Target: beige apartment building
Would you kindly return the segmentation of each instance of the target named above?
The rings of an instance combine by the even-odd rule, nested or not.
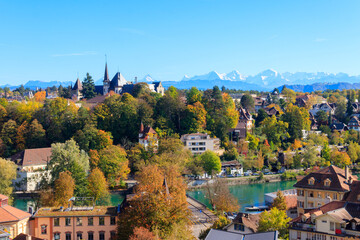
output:
[[[304,214],[306,210],[313,209],[320,207],[332,201],[343,200],[345,195],[350,191],[350,186],[354,180],[357,180],[357,177],[350,174],[348,168],[345,170],[332,165],[315,172],[309,174],[297,182],[294,186],[297,191],[297,210],[299,215]]]
[[[208,134],[204,133],[194,133],[190,134],[186,134],[181,136],[181,140],[184,144],[184,146],[190,150],[194,155],[201,154],[207,150],[210,150],[215,152],[219,154],[222,152],[220,148],[220,139],[216,138],[211,138]]]
[[[30,234],[33,236],[48,240],[81,240],[79,239],[88,240],[108,240],[116,238],[117,220],[117,212],[116,207],[97,206],[93,207],[73,207],[65,209],[61,208],[42,208],[37,211],[30,222]]]

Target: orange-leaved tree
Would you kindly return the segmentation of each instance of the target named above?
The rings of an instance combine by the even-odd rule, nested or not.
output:
[[[68,171],[64,171],[66,172],[62,172],[59,174],[59,178],[55,180],[54,185],[55,206],[63,206],[67,205],[69,199],[74,196],[75,182],[75,181],[72,177],[70,172]]]
[[[190,213],[187,207],[186,194],[186,186],[180,173],[177,167],[167,167],[162,169],[155,165],[148,165],[138,172],[137,177],[139,183],[136,189],[135,196],[127,202],[128,206],[124,210],[120,216],[118,226],[119,239],[128,239],[136,227],[144,227],[156,232],[161,239],[169,239],[171,235],[177,237],[173,239],[192,239],[188,229],[189,222],[188,217]]]

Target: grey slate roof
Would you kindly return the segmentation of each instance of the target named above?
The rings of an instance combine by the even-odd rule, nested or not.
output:
[[[278,238],[278,233],[277,231],[273,232],[255,233],[249,234],[244,234],[231,232],[220,230],[215,229],[211,229],[207,236],[204,240],[266,240],[277,240]]]

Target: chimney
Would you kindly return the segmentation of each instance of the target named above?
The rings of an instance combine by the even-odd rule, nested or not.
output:
[[[135,85],[137,82],[137,77],[135,77]]]
[[[347,166],[345,166],[345,182],[348,183],[349,183],[349,167]]]
[[[32,239],[31,235],[26,234],[28,235],[26,235],[26,240],[31,240]]]

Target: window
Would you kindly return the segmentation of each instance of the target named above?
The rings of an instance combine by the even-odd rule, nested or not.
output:
[[[94,240],[94,237],[93,232],[88,232],[88,240]]]
[[[244,225],[242,224],[236,224],[235,222],[234,226],[234,230],[243,231],[244,231]]]
[[[297,231],[297,239],[301,239],[301,232],[299,231]]]
[[[77,240],[81,240],[82,238],[82,232],[77,232]]]
[[[93,217],[88,217],[88,226],[93,226]]]
[[[304,208],[304,202],[302,201],[298,201],[298,207],[300,208]]]
[[[58,218],[54,218],[54,226],[60,226],[60,219]]]
[[[298,195],[299,196],[304,196],[304,190],[299,190],[297,191]]]
[[[111,238],[109,239],[114,240],[116,239],[116,232],[115,231],[111,231],[110,234],[111,234]]]
[[[55,233],[54,234],[54,240],[59,240],[60,238],[60,234],[61,233],[57,232]]]
[[[315,181],[315,180],[312,176],[308,181],[309,186],[310,185],[314,185]]]
[[[99,225],[104,225],[104,217],[99,217]]]
[[[333,196],[333,200],[337,200],[337,193],[334,193]]]
[[[47,234],[47,225],[41,225],[41,234]]]
[[[354,222],[351,223],[352,230],[356,230],[356,223]]]
[[[71,226],[71,218],[69,217],[68,216],[65,220],[65,225],[67,226]]]
[[[309,197],[314,197],[314,194],[311,190],[308,194]]]
[[[327,223],[327,221],[326,220],[322,220],[322,223]]]
[[[326,179],[324,182],[324,186],[329,187],[331,183],[331,180],[330,179]]]
[[[116,217],[115,216],[111,216],[110,221],[110,225],[115,225],[116,223]]]
[[[321,198],[321,194],[322,193],[318,192],[318,198]]]
[[[81,217],[77,217],[76,220],[76,226],[82,226],[82,218]]]
[[[334,222],[330,222],[330,231],[334,231],[335,227],[335,226]]]
[[[99,240],[104,240],[105,238],[105,233],[103,232],[99,232]]]
[[[67,232],[69,233],[66,233],[66,240],[71,240],[71,233]]]

